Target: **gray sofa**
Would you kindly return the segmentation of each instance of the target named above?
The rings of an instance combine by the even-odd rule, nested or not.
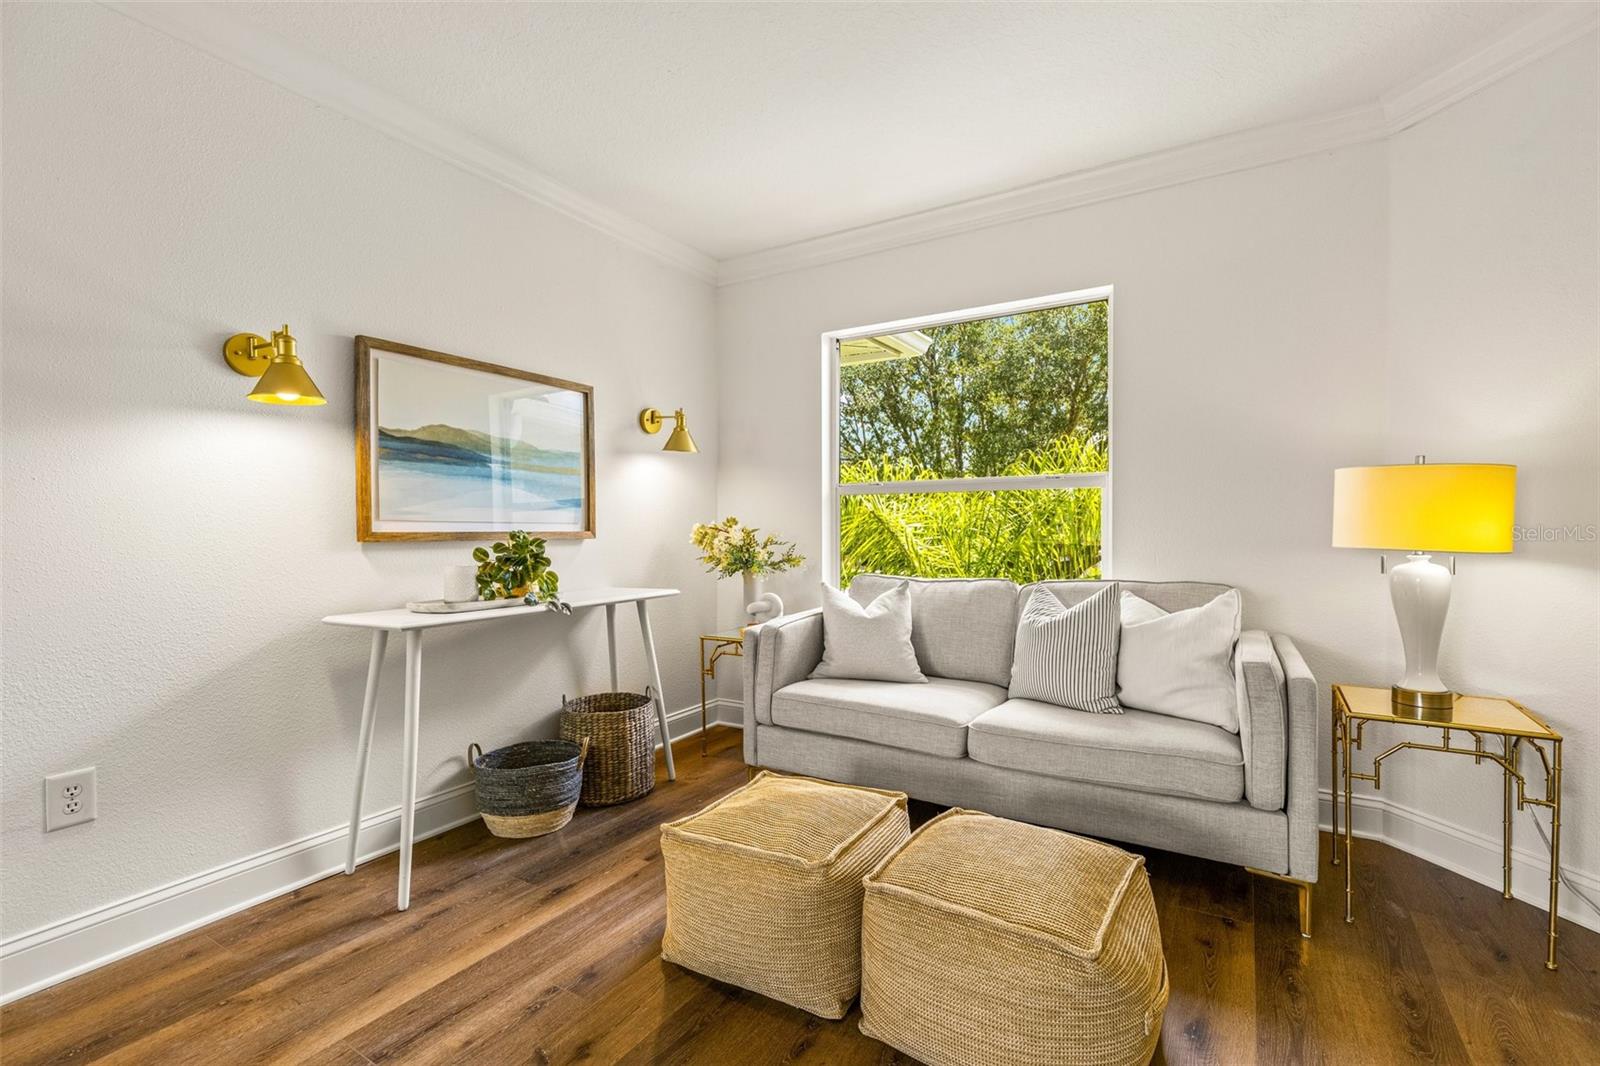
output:
[[[1309,885],[1317,879],[1316,683],[1290,639],[1260,631],[1243,631],[1235,653],[1240,725],[1237,735],[1211,725],[1130,709],[1119,715],[1091,714],[1007,696],[1018,614],[1032,590],[1004,580],[911,580],[912,643],[928,684],[809,677],[823,655],[823,623],[819,610],[786,615],[747,630],[744,651],[744,754],[747,765],[908,792],[913,798],[1232,863],[1300,885],[1302,934],[1309,935]],[[1119,586],[1170,612],[1200,606],[1229,588],[1211,583],[1118,581]],[[904,578],[862,574],[848,591],[864,604]],[[1104,586],[1104,581],[1047,583],[1069,607]]]

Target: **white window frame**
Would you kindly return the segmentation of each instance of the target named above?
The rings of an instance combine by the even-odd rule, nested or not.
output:
[[[967,491],[1094,488],[1101,490],[1101,573],[1112,577],[1112,473],[1118,448],[1109,446],[1108,468],[1104,473],[931,479],[927,480],[840,484],[838,445],[840,346],[843,341],[1067,306],[1104,301],[1108,304],[1107,369],[1107,440],[1112,440],[1115,317],[1112,286],[1106,286],[826,332],[821,337],[823,450],[822,471],[823,526],[821,539],[826,579],[836,586],[840,580],[839,525],[842,496],[849,495]]]

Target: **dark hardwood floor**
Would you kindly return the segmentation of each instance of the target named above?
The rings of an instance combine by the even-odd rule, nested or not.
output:
[[[0,1060],[7,1066],[62,1062],[235,1064],[272,1061],[352,1066],[374,1063],[906,1063],[906,1058],[859,1034],[856,1015],[834,1024],[683,971],[658,958],[665,907],[656,828],[745,781],[736,731],[722,729],[703,760],[694,742],[679,744],[680,780],[631,805],[583,811],[560,834],[529,841],[499,841],[475,823],[417,845],[412,909],[394,912],[394,856],[369,863],[351,877],[335,876],[11,1005],[0,1011]],[[1563,922],[1560,972],[1543,970],[1543,914],[1381,844],[1362,845],[1358,922],[1343,923],[1326,840],[1311,941],[1298,936],[1294,889],[1226,865],[1148,851],[1173,989],[1157,1063],[1594,1063],[1600,1060],[1600,935]]]

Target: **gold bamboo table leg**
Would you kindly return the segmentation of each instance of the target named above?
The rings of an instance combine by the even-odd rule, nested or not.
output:
[[[1338,867],[1341,863],[1339,848],[1339,812],[1340,798],[1339,741],[1341,726],[1341,718],[1338,698],[1335,694],[1331,704],[1330,753],[1330,812],[1331,834],[1330,842],[1331,864]]]
[[[714,680],[716,676],[716,665],[719,659],[727,656],[742,657],[743,635],[742,629],[738,635],[700,635],[699,662],[700,684],[700,744],[702,758],[708,754],[707,734],[708,726],[707,703],[707,680]],[[709,659],[707,655],[708,644],[710,648]]]
[[[1513,899],[1512,886],[1512,849],[1513,845],[1512,810],[1513,779],[1512,768],[1519,746],[1514,738],[1507,736],[1503,738],[1503,756],[1505,761],[1502,768],[1503,784],[1503,899]]]
[[[1562,770],[1562,740],[1552,740],[1553,754],[1553,766],[1547,780],[1547,798],[1551,806],[1552,820],[1550,855],[1550,886],[1548,924],[1548,947],[1546,969],[1557,970],[1559,867],[1561,815],[1560,797]]]
[[[1513,899],[1514,810],[1542,806],[1551,812],[1546,969],[1558,969],[1562,756],[1563,738],[1537,715],[1516,701],[1500,697],[1454,695],[1451,707],[1434,716],[1419,715],[1414,709],[1392,702],[1390,691],[1364,686],[1334,685],[1331,759],[1335,785],[1330,821],[1333,831],[1333,864],[1344,866],[1346,922],[1354,922],[1353,789],[1356,780],[1371,782],[1374,790],[1382,790],[1383,763],[1403,751],[1427,751],[1471,757],[1476,766],[1488,762],[1502,769],[1502,896]],[[1352,749],[1362,749],[1365,728],[1369,723],[1441,730],[1437,743],[1401,740],[1372,757],[1370,773],[1357,771],[1352,764]],[[1545,778],[1543,797],[1530,793],[1528,778],[1522,768],[1527,747],[1537,755]],[[1503,738],[1499,753],[1488,747],[1484,738],[1497,735]],[[1473,739],[1470,748],[1459,742],[1463,733]],[[1340,854],[1341,816],[1343,846]]]
[[[1351,726],[1348,717],[1341,715],[1340,746],[1343,782],[1344,832],[1345,922],[1354,923],[1353,906],[1352,801],[1353,782],[1351,776],[1350,732]]]

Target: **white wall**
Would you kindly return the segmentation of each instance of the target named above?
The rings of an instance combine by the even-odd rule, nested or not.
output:
[[[1401,460],[1410,454],[1518,464],[1518,525],[1543,534],[1520,542],[1511,556],[1461,557],[1441,663],[1443,675],[1465,690],[1511,694],[1545,716],[1565,736],[1564,853],[1570,869],[1600,872],[1600,539],[1600,345],[1597,210],[1597,40],[1593,33],[1392,139],[1390,147],[1388,454]],[[1393,798],[1439,818],[1496,832],[1501,816],[1501,800],[1469,763],[1425,775],[1404,769],[1393,777]],[[1400,662],[1397,642],[1385,642],[1383,666],[1395,670]],[[1515,826],[1520,839],[1535,848],[1539,843],[1523,815]],[[1542,796],[1539,762],[1530,752],[1523,762]]]
[[[1115,286],[1113,383],[1114,573],[1125,577],[1229,581],[1244,590],[1247,625],[1291,633],[1326,690],[1327,681],[1386,683],[1399,672],[1399,643],[1374,554],[1330,549],[1331,472],[1336,466],[1409,461],[1413,454],[1521,463],[1521,522],[1559,525],[1597,522],[1595,48],[1593,34],[1393,139],[724,288],[717,306],[723,413],[718,509],[795,537],[814,555],[821,544],[819,335],[824,331],[1106,284]],[[1446,675],[1465,687],[1521,697],[1569,735],[1565,865],[1581,871],[1600,871],[1600,810],[1596,810],[1597,549],[1593,540],[1521,546],[1513,556],[1464,559],[1447,642]],[[1385,791],[1431,815],[1428,841],[1402,841],[1467,869],[1487,852],[1475,834],[1499,834],[1498,782],[1489,769],[1416,754],[1386,777]],[[774,583],[793,607],[814,605],[819,568]],[[1537,847],[1525,820],[1518,841]]]
[[[555,565],[569,589],[606,583],[676,585],[686,593],[655,612],[669,710],[695,701],[694,638],[711,620],[714,592],[686,545],[688,525],[713,514],[716,456],[713,294],[708,286],[531,203],[95,5],[4,5],[4,631],[3,932],[9,937],[331,827],[346,818],[367,646],[364,635],[319,625],[320,616],[438,595],[443,564],[465,560],[470,543],[357,545],[354,534],[352,336],[362,332],[591,383],[596,387],[599,537],[589,542],[552,542]],[[593,616],[464,627],[426,640],[420,794],[464,782],[463,749],[552,732],[560,695],[606,687],[603,619]],[[236,330],[266,331],[288,321],[328,406],[303,410],[246,403],[250,382],[224,367],[219,345]],[[99,768],[99,821],[48,835],[42,832],[41,777],[88,764]],[[372,811],[398,803],[399,648],[392,648],[368,798]],[[645,404],[687,407],[702,451],[668,456],[633,421]],[[631,618],[622,620],[625,681],[642,687],[644,670]]]

